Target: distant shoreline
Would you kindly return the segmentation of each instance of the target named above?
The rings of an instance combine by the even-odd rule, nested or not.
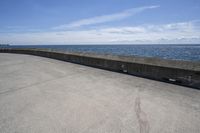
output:
[[[199,44],[9,44],[9,46],[55,46],[53,45],[60,46],[117,46],[121,45],[128,46],[149,46],[153,45],[160,46],[200,46],[200,42]]]

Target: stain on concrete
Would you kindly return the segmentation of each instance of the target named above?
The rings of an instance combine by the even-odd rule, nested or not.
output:
[[[141,109],[141,102],[140,97],[137,97],[135,100],[135,110],[139,125],[140,131],[140,133],[149,133],[150,127],[147,117],[146,113]]]

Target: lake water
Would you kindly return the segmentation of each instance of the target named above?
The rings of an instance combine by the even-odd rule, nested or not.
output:
[[[107,54],[126,55],[131,56],[135,55],[138,56],[151,57],[155,57],[167,59],[181,60],[200,61],[200,45],[192,45],[187,44],[189,45],[43,45],[21,46],[12,46],[10,47],[25,48],[47,48],[54,49],[62,51],[74,51],[87,52],[91,52],[103,54]]]

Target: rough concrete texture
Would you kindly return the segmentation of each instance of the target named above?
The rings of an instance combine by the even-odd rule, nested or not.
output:
[[[10,48],[12,49],[0,49],[0,53],[11,53],[26,54],[33,55],[55,59],[69,62],[79,64],[85,65],[97,68],[119,72],[147,78],[170,83],[181,85],[198,89],[200,89],[200,62],[185,61],[171,60],[160,59],[147,57],[139,57],[125,56],[109,55],[90,53],[78,52],[56,51],[49,49],[14,49]]]
[[[97,133],[168,133],[200,133],[200,90],[197,90],[189,88],[132,76],[108,71],[84,66],[56,60],[52,59],[28,55],[12,54],[0,53],[0,133],[36,133],[40,132],[45,133]]]

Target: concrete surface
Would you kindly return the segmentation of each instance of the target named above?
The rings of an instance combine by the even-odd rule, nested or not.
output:
[[[108,55],[91,53],[79,52],[57,51],[56,51],[49,49],[19,49],[12,48],[8,49],[0,49],[0,53],[13,53],[33,55],[50,58],[73,63],[89,66],[117,72],[120,72],[136,76],[152,79],[156,80],[180,85],[195,88],[200,90],[200,62],[185,61],[173,60],[160,59],[147,57],[141,57],[114,55]]]
[[[28,55],[0,53],[0,133],[7,133],[82,133],[168,133],[200,133],[200,90],[193,89],[156,81],[145,79],[123,74],[108,71],[65,62],[52,59]]]

